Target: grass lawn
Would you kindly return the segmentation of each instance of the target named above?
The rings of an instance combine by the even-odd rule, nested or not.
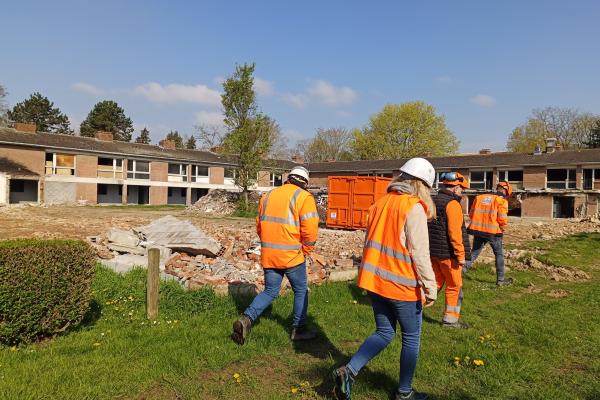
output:
[[[144,317],[145,274],[140,269],[122,277],[104,269],[99,269],[94,287],[92,312],[80,328],[65,335],[42,343],[14,348],[0,347],[0,399],[316,399],[331,398],[330,372],[333,367],[345,362],[374,328],[372,312],[366,296],[352,284],[330,284],[311,288],[309,315],[323,335],[316,342],[294,345],[288,341],[292,294],[279,298],[255,327],[246,346],[238,347],[228,338],[232,322],[249,301],[215,297],[210,291],[183,292],[175,283],[161,284],[160,320],[150,324]],[[435,399],[600,399],[600,261],[597,256],[600,245],[600,234],[581,234],[555,242],[532,242],[529,246],[545,249],[544,259],[556,265],[578,267],[593,277],[587,282],[552,282],[530,272],[508,272],[518,280],[515,286],[498,289],[494,286],[495,278],[488,265],[480,265],[466,277],[463,317],[472,327],[467,330],[446,330],[439,325],[443,307],[443,298],[425,312],[421,353],[414,386]],[[400,344],[398,339],[362,371],[355,384],[354,399],[387,399],[397,384]],[[484,365],[476,368],[464,358],[483,360]],[[535,284],[535,292],[526,287],[530,282]],[[458,367],[453,361],[459,356]]]

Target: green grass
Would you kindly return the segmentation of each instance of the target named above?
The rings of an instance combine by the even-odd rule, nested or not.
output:
[[[288,341],[292,294],[279,298],[254,328],[247,346],[239,347],[228,339],[231,323],[249,301],[215,297],[210,291],[184,292],[174,283],[162,284],[159,320],[155,325],[144,319],[144,271],[137,270],[123,277],[104,269],[99,269],[94,289],[92,310],[83,326],[67,334],[42,343],[14,349],[0,347],[0,399],[106,399],[110,398],[169,399],[328,399],[331,388],[329,378],[332,367],[345,362],[374,328],[372,312],[365,295],[352,284],[329,284],[311,288],[309,312],[312,322],[322,333],[321,340],[295,346]],[[466,277],[463,317],[472,326],[469,330],[449,331],[439,326],[443,305],[443,298],[425,312],[421,353],[414,384],[417,389],[429,392],[433,399],[600,399],[600,289],[600,272],[596,255],[600,234],[582,234],[554,242],[534,242],[529,245],[547,250],[546,258],[554,264],[581,268],[593,277],[587,282],[553,282],[533,273],[511,271],[508,275],[517,278],[517,285],[496,290],[490,265],[480,265]],[[397,338],[391,346],[369,363],[355,383],[355,399],[387,399],[397,383],[400,342]],[[482,359],[485,364],[477,368],[453,365],[454,356]],[[559,288],[569,295],[558,298],[548,296]],[[529,282],[534,283],[537,294],[527,289]],[[232,376],[240,373],[239,382]]]

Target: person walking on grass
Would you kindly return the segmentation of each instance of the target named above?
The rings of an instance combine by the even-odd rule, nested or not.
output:
[[[350,400],[353,382],[361,369],[373,358],[388,346],[395,337],[398,322],[402,333],[402,348],[400,356],[400,383],[394,395],[396,400],[427,399],[427,395],[413,391],[412,382],[416,367],[420,343],[422,316],[422,308],[432,306],[438,293],[430,259],[427,220],[435,217],[435,207],[431,198],[430,191],[435,175],[434,167],[424,158],[412,158],[400,168],[400,174],[388,185],[387,194],[373,204],[369,210],[368,224],[361,265],[359,271],[358,286],[367,291],[371,301],[375,318],[376,330],[360,347],[348,364],[334,370],[335,392],[338,399]]]
[[[308,303],[307,275],[305,259],[313,250],[317,241],[319,217],[314,198],[306,189],[309,179],[309,172],[303,167],[298,166],[292,169],[284,185],[273,189],[261,198],[256,222],[257,232],[261,242],[261,264],[264,270],[265,290],[257,295],[239,319],[234,322],[231,338],[242,346],[246,341],[252,325],[268,306],[278,297],[283,277],[287,276],[294,292],[293,319],[291,339],[295,341],[313,339],[317,336],[316,332],[307,329],[306,322]]]
[[[463,297],[462,282],[462,269],[468,259],[470,261],[470,245],[468,235],[465,227],[462,207],[460,203],[463,191],[469,188],[469,182],[464,176],[457,172],[448,172],[440,174],[440,182],[442,187],[433,198],[436,208],[436,218],[428,222],[430,251],[432,266],[436,277],[438,292],[445,284],[445,310],[442,321],[443,327],[456,328],[468,328],[468,325],[459,319]]]
[[[471,261],[464,266],[463,272],[466,273],[473,264],[481,252],[486,243],[490,243],[495,257],[496,279],[496,286],[503,286],[511,285],[513,282],[513,278],[505,278],[505,271],[503,249],[503,235],[506,229],[508,222],[508,203],[507,199],[512,195],[512,188],[509,182],[502,181],[497,184],[496,193],[481,194],[476,197],[470,209],[469,214],[471,222],[468,227],[467,232],[473,236],[473,246]]]

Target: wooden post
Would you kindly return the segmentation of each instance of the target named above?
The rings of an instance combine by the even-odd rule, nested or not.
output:
[[[158,312],[159,284],[159,272],[160,252],[158,248],[150,248],[148,251],[147,286],[147,302],[146,307],[148,319],[152,320],[156,319]]]

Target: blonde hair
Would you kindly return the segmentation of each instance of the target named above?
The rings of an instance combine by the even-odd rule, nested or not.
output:
[[[393,182],[404,182],[410,184],[412,190],[412,194],[420,199],[427,206],[427,210],[425,210],[428,221],[436,218],[436,207],[431,196],[431,190],[424,182],[419,179],[413,177],[406,174],[400,174],[393,179]]]

